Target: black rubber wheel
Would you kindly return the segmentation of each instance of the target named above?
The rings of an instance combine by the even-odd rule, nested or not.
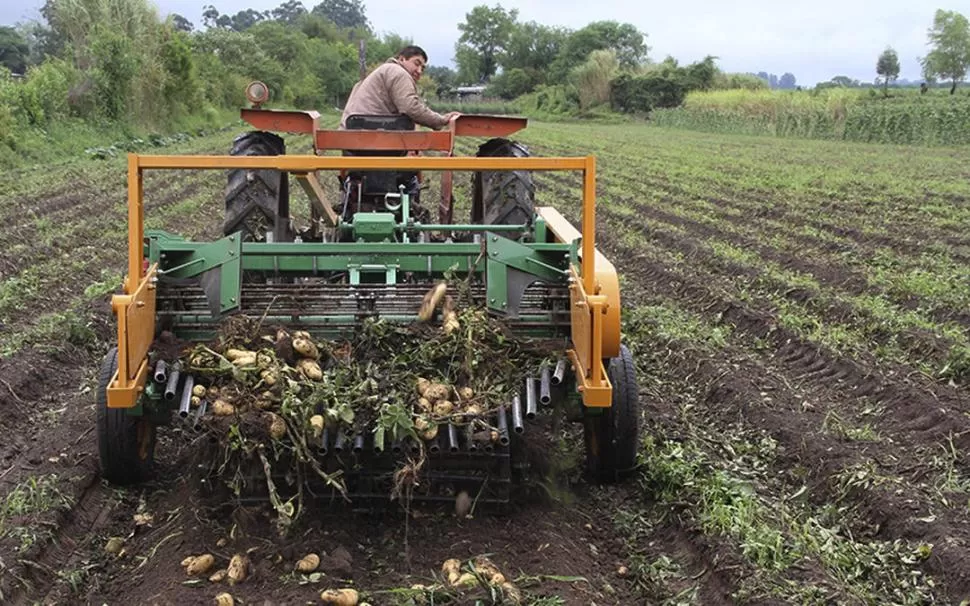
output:
[[[226,236],[240,231],[244,241],[266,241],[266,232],[273,232],[276,241],[292,241],[293,235],[290,226],[288,184],[287,173],[276,170],[231,169],[229,173],[225,196],[225,216],[223,232]],[[235,139],[229,155],[236,156],[272,156],[285,154],[285,144],[282,138],[272,133],[260,131],[244,133]]]
[[[471,222],[475,224],[510,225],[521,224],[532,225],[535,203],[535,186],[530,171],[478,171],[473,174],[472,180],[473,198]],[[529,157],[529,152],[523,145],[503,138],[494,138],[479,146],[477,157]]]
[[[640,414],[638,389],[632,355],[626,346],[621,346],[620,355],[610,360],[607,370],[613,389],[611,407],[598,416],[588,416],[584,422],[584,435],[586,447],[587,469],[595,480],[604,483],[616,482],[630,476],[636,467],[636,457],[639,444],[639,420]]]
[[[107,407],[107,388],[117,369],[117,348],[112,348],[103,359],[96,394],[96,421],[100,461],[103,477],[112,483],[124,485],[137,483],[148,479],[152,475],[156,432],[155,425],[143,418],[127,414],[126,409],[112,409]]]

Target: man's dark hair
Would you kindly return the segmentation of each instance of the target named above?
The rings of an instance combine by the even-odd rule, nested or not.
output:
[[[410,45],[403,48],[397,53],[397,57],[404,59],[409,59],[417,55],[421,55],[426,63],[428,62],[428,57],[425,51],[420,46]]]

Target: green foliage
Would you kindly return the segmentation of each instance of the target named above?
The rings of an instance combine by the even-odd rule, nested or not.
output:
[[[924,76],[928,79],[952,80],[951,95],[955,92],[958,81],[962,80],[970,67],[970,21],[963,15],[954,11],[937,10],[932,28],[928,32],[929,43],[933,48],[922,61]]]
[[[497,4],[493,8],[483,5],[476,6],[465,15],[465,23],[458,23],[458,29],[462,32],[455,46],[456,58],[460,74],[470,82],[486,82],[496,73],[500,58],[505,51],[511,37],[518,13],[515,8],[507,11]]]
[[[609,103],[611,95],[611,82],[620,67],[615,50],[598,50],[592,52],[586,62],[573,69],[570,75],[570,79],[579,94],[580,109],[585,109],[604,104]]]
[[[537,87],[535,91],[519,98],[518,101],[523,112],[532,115],[567,115],[575,113],[579,108],[579,97],[574,85],[544,85]]]
[[[127,118],[127,110],[131,101],[133,80],[140,66],[130,38],[112,29],[101,28],[91,34],[90,51],[95,63],[91,73],[99,106],[100,114],[106,118],[116,120]]]
[[[25,79],[17,90],[19,99],[17,105],[28,124],[42,126],[54,120],[65,118],[69,113],[68,98],[73,69],[65,62],[57,59],[51,59],[40,65],[29,69]]]
[[[900,71],[899,59],[895,50],[889,47],[878,57],[876,70],[878,75],[883,79],[885,91],[888,87],[889,83],[897,79]]]
[[[631,113],[644,113],[649,112],[655,108],[665,108],[676,107],[684,101],[686,89],[677,79],[667,76],[651,74],[643,76],[633,76],[629,74],[622,74],[611,83],[611,103],[613,108],[619,111]]]
[[[886,143],[933,145],[964,145],[970,142],[970,100],[944,95],[912,95],[884,99],[879,95],[839,87],[808,92],[727,90],[688,93],[683,107],[652,112],[651,119],[654,124],[713,132],[773,135]]]
[[[764,80],[752,74],[742,73],[724,73],[719,71],[715,74],[712,89],[721,90],[741,89],[748,90],[769,90],[769,84]]]
[[[162,88],[162,97],[174,113],[182,115],[195,112],[201,101],[202,84],[199,79],[197,67],[193,59],[190,39],[184,32],[176,30],[167,36],[161,47],[161,59],[165,74],[165,78]]]
[[[504,71],[493,78],[488,87],[489,94],[505,99],[514,99],[532,91],[543,79],[541,73],[535,70],[516,67]]]
[[[0,26],[0,65],[16,73],[22,73],[26,70],[29,51],[27,43],[22,34],[14,28],[5,26]]]
[[[340,28],[362,28],[369,31],[370,25],[365,13],[365,8],[361,0],[324,0],[312,9],[311,13],[325,18]]]

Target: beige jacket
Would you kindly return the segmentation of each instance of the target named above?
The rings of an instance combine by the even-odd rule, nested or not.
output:
[[[447,125],[445,117],[429,109],[418,96],[416,83],[409,72],[393,58],[378,67],[354,86],[344,109],[339,128],[344,128],[347,117],[354,114],[367,115],[407,115],[417,124],[437,129]]]

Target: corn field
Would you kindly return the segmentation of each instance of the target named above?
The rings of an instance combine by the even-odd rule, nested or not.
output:
[[[655,125],[683,128],[708,132],[858,141],[863,142],[943,146],[964,145],[970,143],[970,99],[965,96],[900,94],[888,98],[847,89],[833,89],[819,93],[733,90],[689,94],[683,107],[672,109],[659,109],[652,112],[650,118]]]

